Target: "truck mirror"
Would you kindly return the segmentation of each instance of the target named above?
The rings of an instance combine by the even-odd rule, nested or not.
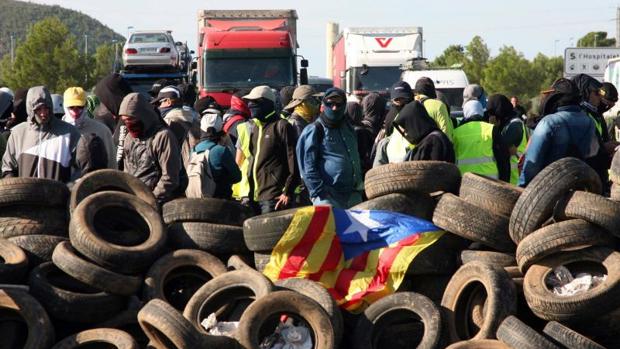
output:
[[[345,78],[345,71],[341,71],[339,75],[340,78],[343,79]]]
[[[302,59],[300,63],[301,63],[301,67],[303,68],[307,68],[309,65],[309,61],[306,59]]]

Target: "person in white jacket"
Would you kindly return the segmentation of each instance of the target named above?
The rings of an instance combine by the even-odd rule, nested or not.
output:
[[[93,119],[89,116],[86,107],[86,95],[84,90],[80,87],[69,87],[64,93],[64,107],[65,113],[62,120],[73,125],[79,130],[82,135],[89,135],[93,134],[101,139],[105,148],[107,156],[107,167],[113,169],[117,169],[116,157],[116,153],[112,134],[108,127],[101,122]]]

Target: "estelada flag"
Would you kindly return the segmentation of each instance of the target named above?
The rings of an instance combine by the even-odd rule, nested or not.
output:
[[[319,282],[326,287],[339,305],[343,308],[357,313],[378,299],[395,292],[402,282],[409,265],[418,254],[438,240],[445,233],[429,221],[393,212],[369,210],[346,210],[333,208],[329,206],[315,206],[299,209],[295,214],[291,223],[273,250],[269,261],[264,270],[264,274],[273,281],[280,279],[295,278],[304,278]]]

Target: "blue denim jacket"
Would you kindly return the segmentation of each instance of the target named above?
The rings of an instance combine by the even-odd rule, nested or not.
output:
[[[337,128],[329,128],[319,119],[304,129],[298,140],[296,148],[297,160],[301,175],[308,189],[311,198],[324,198],[329,195],[348,194],[363,190],[363,181],[356,137],[353,129],[346,120]],[[318,145],[320,136],[316,122],[322,122],[324,134],[322,143]]]
[[[562,158],[570,156],[585,159],[595,156],[600,148],[593,120],[577,106],[559,107],[556,113],[545,116],[538,124],[531,137],[526,153],[523,168],[519,180],[519,186],[525,186],[541,171],[548,165]]]

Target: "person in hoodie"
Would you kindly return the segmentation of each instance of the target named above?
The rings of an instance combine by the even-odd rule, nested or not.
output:
[[[487,102],[486,94],[484,90],[480,85],[476,84],[468,84],[463,91],[463,107],[467,102],[472,101],[476,101],[480,102],[484,110],[486,108]]]
[[[119,108],[119,114],[128,132],[123,144],[124,171],[134,176],[142,181],[152,190],[155,197],[160,205],[174,198],[175,193],[178,189],[180,169],[182,165],[178,140],[149,103],[144,95],[137,93],[130,93],[123,100]]]
[[[2,177],[30,177],[51,179],[67,183],[79,177],[80,173],[76,160],[76,148],[81,136],[77,128],[53,116],[53,105],[50,93],[46,87],[42,86],[29,88],[26,99],[26,109],[28,116],[27,121],[14,127],[8,139],[7,147],[2,160]]]
[[[597,155],[600,149],[600,145],[594,121],[580,107],[580,94],[574,81],[562,78],[557,80],[543,100],[541,108],[543,117],[538,123],[531,137],[526,151],[522,169],[519,179],[519,186],[526,187],[534,177],[548,165],[562,158],[571,156],[576,157],[585,161]]]
[[[337,208],[349,208],[362,202],[363,180],[361,165],[355,133],[346,115],[346,93],[338,88],[331,88],[326,91],[322,104],[323,111],[317,120],[304,129],[297,144],[296,150],[298,163],[302,177],[314,205],[330,205]]]
[[[233,193],[232,188],[233,184],[238,183],[241,179],[241,173],[235,161],[233,153],[230,150],[224,143],[224,138],[226,135],[223,130],[223,122],[220,111],[216,113],[208,112],[204,113],[200,122],[201,136],[200,141],[192,150],[193,153],[201,153],[209,150],[208,163],[210,167],[216,186],[213,198],[227,199],[231,199]]]
[[[452,135],[454,128],[454,126],[450,117],[447,106],[437,98],[435,86],[433,80],[427,77],[422,77],[417,80],[414,90],[415,94],[415,99],[421,102],[426,109],[429,115],[437,124],[440,130],[442,130],[451,141],[453,139]]]
[[[252,129],[249,139],[249,153],[251,154],[250,179],[254,201],[258,203],[262,214],[287,208],[294,202],[294,192],[300,179],[295,159],[295,142],[294,131],[291,125],[277,114],[276,107],[276,96],[272,89],[265,85],[253,88],[249,94],[243,97],[247,102],[255,125]]]
[[[102,123],[89,117],[86,107],[86,95],[84,90],[80,87],[71,87],[65,90],[63,97],[64,103],[64,113],[62,120],[76,127],[82,135],[94,135],[100,138],[106,155],[107,165],[103,168],[116,169],[115,155],[116,155],[112,134],[108,128]]]
[[[373,150],[375,136],[370,122],[365,122],[363,106],[363,103],[367,96],[362,100],[362,104],[355,102],[347,101],[346,113],[355,132],[358,146],[358,151],[361,163],[363,175],[370,169],[372,168],[372,148]]]
[[[484,121],[484,108],[480,101],[476,100],[470,100],[463,104],[463,118],[459,125],[461,125],[471,121]]]
[[[384,121],[384,128],[386,137],[392,134],[393,128],[392,122],[400,111],[404,106],[412,101],[414,97],[413,92],[411,86],[407,82],[403,81],[398,81],[391,87],[390,94],[390,100],[391,104],[390,109],[386,115]]]
[[[390,137],[392,140],[397,134],[407,142],[398,145],[404,148],[397,151],[389,143],[378,150],[374,160],[373,167],[391,163],[395,163],[407,161],[426,160],[431,160],[444,161],[454,163],[455,159],[454,147],[452,143],[431,118],[426,110],[419,101],[413,101],[404,107],[393,122],[395,132]]]
[[[160,90],[157,96],[151,103],[158,108],[161,116],[175,136],[178,142],[179,148],[182,148],[184,142],[186,141],[188,134],[193,122],[193,114],[189,111],[184,109],[181,93],[177,87],[171,85],[165,87]]]
[[[321,94],[316,93],[315,89],[309,85],[301,85],[294,90],[292,97],[288,104],[285,105],[284,110],[292,111],[288,119],[289,122],[293,127],[295,131],[295,138],[297,139],[301,134],[304,128],[315,120],[318,116],[320,112],[320,102],[318,98]]]
[[[223,128],[224,132],[228,134],[233,144],[236,144],[239,137],[240,130],[238,129],[240,125],[246,122],[250,117],[250,111],[246,103],[242,98],[242,96],[247,95],[250,91],[243,90],[239,90],[231,96],[230,104],[231,104],[230,108],[224,113],[223,118],[224,124]]]
[[[120,122],[119,109],[124,97],[133,91],[128,83],[118,73],[112,73],[105,77],[97,83],[94,93],[98,97],[100,104],[97,108],[94,117],[95,119],[104,123],[112,131],[114,142],[116,146],[116,153],[115,158],[118,170],[123,170],[123,155],[124,143],[127,134],[127,130],[124,123]]]
[[[373,138],[376,137],[382,126],[384,122],[385,115],[386,101],[382,96],[375,92],[372,92],[365,96],[362,100],[361,104],[363,116],[361,123],[368,128],[372,132]]]

